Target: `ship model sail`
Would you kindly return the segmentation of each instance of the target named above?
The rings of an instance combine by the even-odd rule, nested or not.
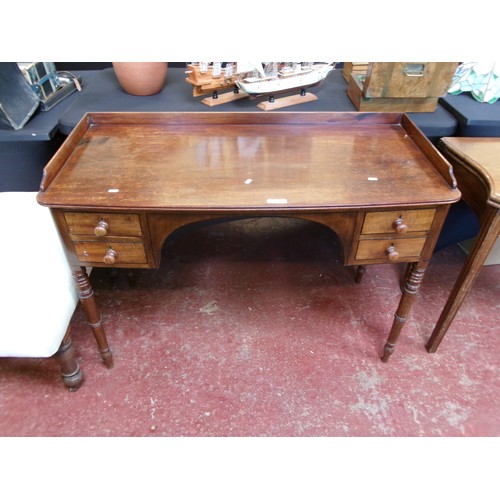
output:
[[[334,63],[269,63],[264,66],[264,75],[246,77],[237,81],[236,84],[240,89],[250,95],[250,97],[255,97],[288,93],[295,91],[305,91],[305,89],[321,84],[326,77],[334,67]]]

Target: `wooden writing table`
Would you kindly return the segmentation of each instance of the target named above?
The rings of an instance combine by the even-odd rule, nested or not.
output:
[[[449,207],[460,198],[450,165],[406,115],[399,113],[274,112],[228,113],[201,112],[197,113],[87,113],[45,169],[38,201],[51,209],[64,243],[84,310],[106,363],[111,366],[112,360],[100,316],[84,266],[139,268],[159,268],[162,245],[168,236],[180,227],[197,222],[225,218],[266,217],[273,216],[306,219],[324,224],[337,234],[341,243],[344,265],[361,266],[378,263],[410,262],[401,298],[382,358],[387,362],[411,308]]]
[[[473,247],[459,275],[426,347],[429,352],[436,352],[451,323],[471,288],[500,233],[500,138],[472,137],[449,137],[441,139],[440,148],[446,157],[453,165],[457,181],[465,202],[469,205],[479,218],[480,228]]]

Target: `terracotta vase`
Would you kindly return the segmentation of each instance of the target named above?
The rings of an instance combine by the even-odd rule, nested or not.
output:
[[[167,75],[168,63],[164,62],[113,62],[113,67],[118,80],[123,89],[129,94],[141,96],[152,95],[160,92],[164,87]]]

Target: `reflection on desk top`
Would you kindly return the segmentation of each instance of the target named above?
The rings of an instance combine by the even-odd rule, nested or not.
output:
[[[442,139],[443,143],[470,166],[482,177],[489,187],[490,204],[500,207],[500,138],[492,137],[447,137]]]
[[[169,68],[165,87],[160,93],[150,96],[134,96],[126,93],[121,87],[112,68],[99,71],[90,84],[69,109],[59,119],[60,131],[67,136],[87,112],[224,112],[259,112],[257,105],[261,100],[242,99],[218,106],[208,107],[200,102],[205,96],[193,97],[191,85],[185,82],[185,68]],[[294,112],[340,111],[356,111],[354,106],[347,95],[347,83],[342,75],[342,70],[338,69],[331,72],[321,85],[311,90],[319,99],[283,109]],[[457,119],[439,104],[433,113],[408,113],[412,119],[427,137],[439,137],[456,135]]]
[[[46,168],[39,200],[43,205],[54,206],[172,211],[225,210],[271,212],[280,208],[303,210],[343,210],[351,208],[448,204],[459,199],[460,193],[444,180],[449,164],[403,113],[292,113],[288,112],[260,113],[208,113],[89,113],[79,124]]]

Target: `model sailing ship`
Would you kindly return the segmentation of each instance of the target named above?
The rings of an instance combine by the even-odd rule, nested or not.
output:
[[[264,95],[272,95],[286,93],[294,91],[303,91],[308,88],[319,85],[334,67],[334,63],[269,63],[264,66],[263,71],[256,76],[252,76],[237,80],[236,85],[242,90],[252,97],[256,97]]]
[[[193,95],[197,96],[233,87],[244,92],[251,98],[262,96],[289,93],[297,90],[302,92],[306,89],[320,84],[334,67],[336,63],[281,63],[277,62],[265,63],[227,63],[223,69],[221,63],[201,63],[192,63],[188,65],[186,81],[194,86]]]

